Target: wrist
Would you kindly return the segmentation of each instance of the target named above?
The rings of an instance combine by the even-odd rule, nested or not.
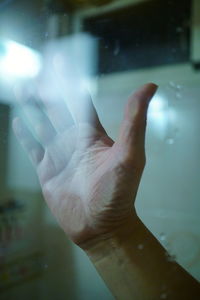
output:
[[[127,219],[123,224],[111,231],[100,235],[93,239],[89,240],[80,246],[84,250],[91,260],[95,261],[100,259],[111,254],[117,249],[125,248],[130,244],[137,247],[142,241],[140,241],[140,235],[141,227],[144,231],[144,225],[139,218],[136,213],[133,212]]]

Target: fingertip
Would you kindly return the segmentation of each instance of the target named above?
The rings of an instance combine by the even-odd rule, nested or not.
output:
[[[155,92],[157,91],[158,87],[158,85],[156,83],[152,82],[148,82],[147,84],[148,88]]]
[[[149,103],[158,89],[158,85],[157,85],[154,83],[150,82],[145,84],[135,91],[129,98],[125,111],[125,115],[127,116],[131,116],[131,118],[132,118],[140,112],[144,112],[143,113],[147,111]]]
[[[154,83],[150,82],[145,84],[137,91],[136,91],[135,95],[139,95],[138,96],[143,98],[143,97],[148,100],[152,100],[151,99],[156,92],[158,88],[158,85]]]
[[[159,87],[156,83],[151,82],[147,82],[149,83],[146,83],[146,85],[150,86],[156,89]]]
[[[152,82],[150,82],[146,84],[146,88],[150,91],[148,92],[151,92],[153,96],[157,90],[159,86],[156,84]]]

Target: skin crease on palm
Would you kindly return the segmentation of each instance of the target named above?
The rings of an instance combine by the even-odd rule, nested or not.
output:
[[[147,111],[149,103],[157,88],[156,84],[150,83],[143,86],[128,99],[118,137],[115,142],[107,135],[99,120],[92,102],[88,97],[84,104],[87,109],[87,116],[82,112],[72,111],[75,107],[69,109],[75,117],[74,125],[59,130],[58,122],[65,124],[65,113],[59,114],[59,109],[56,104],[53,108],[45,104],[45,112],[39,112],[43,116],[36,120],[32,117],[32,123],[36,133],[35,137],[21,119],[17,118],[13,121],[13,128],[18,139],[29,155],[36,168],[44,197],[52,212],[69,238],[81,247],[86,242],[113,232],[130,218],[136,216],[134,202],[145,163],[145,135]],[[29,98],[24,105],[29,102]]]

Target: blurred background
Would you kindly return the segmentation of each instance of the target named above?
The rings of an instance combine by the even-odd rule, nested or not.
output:
[[[113,298],[84,253],[69,241],[57,224],[43,200],[35,171],[25,153],[17,141],[12,131],[12,120],[15,115],[21,116],[22,112],[16,99],[17,86],[22,83],[31,85],[42,68],[45,90],[49,97],[57,93],[56,81],[61,81],[52,71],[52,64],[64,66],[63,76],[71,80],[75,65],[79,64],[79,75],[90,91],[99,116],[109,135],[115,139],[117,135],[127,97],[141,85],[147,82],[154,82],[160,86],[149,108],[146,146],[147,156],[147,164],[137,198],[136,205],[138,213],[145,224],[171,254],[171,259],[177,260],[191,275],[200,281],[200,159],[199,117],[200,113],[200,0],[122,0],[37,0],[33,1],[19,0],[0,0],[0,296],[1,300],[19,299],[78,300],[103,299],[108,300]]]

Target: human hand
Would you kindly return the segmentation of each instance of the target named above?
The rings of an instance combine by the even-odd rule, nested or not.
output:
[[[119,136],[115,142],[107,135],[99,120],[91,100],[87,99],[86,103],[88,115],[78,112],[74,105],[75,111],[71,111],[77,121],[70,127],[58,125],[66,123],[64,108],[61,115],[56,103],[52,111],[46,103],[46,114],[34,104],[40,115],[38,119],[33,121],[33,126],[37,134],[37,141],[24,123],[19,119],[13,120],[13,126],[16,136],[28,153],[36,168],[44,197],[52,212],[70,239],[81,247],[88,241],[112,233],[123,224],[127,223],[129,219],[136,215],[133,204],[135,199],[145,163],[145,151],[144,147],[147,111],[149,103],[157,88],[153,83],[145,85],[130,97],[125,108],[124,118],[120,128]]]

